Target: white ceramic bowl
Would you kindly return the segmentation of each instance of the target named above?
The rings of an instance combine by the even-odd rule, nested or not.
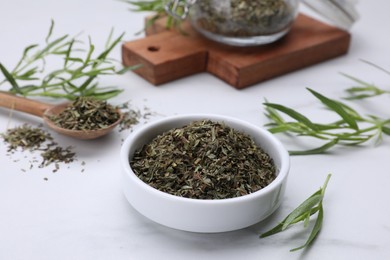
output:
[[[121,149],[121,163],[124,177],[123,182],[125,195],[130,204],[139,212],[146,217],[156,222],[169,227],[181,230],[206,233],[223,232],[241,229],[254,224],[266,218],[278,208],[281,203],[284,194],[290,162],[288,152],[274,136],[264,129],[244,121],[229,117],[216,115],[182,115],[165,118],[145,125],[128,136]],[[206,200],[185,198],[165,193],[154,188],[145,183],[134,174],[130,166],[129,159],[133,157],[134,152],[149,142],[158,135],[173,128],[181,127],[194,121],[206,119],[222,123],[235,129],[244,132],[252,137],[258,145],[262,147],[273,159],[277,169],[277,176],[273,182],[259,191],[239,197],[226,199]]]

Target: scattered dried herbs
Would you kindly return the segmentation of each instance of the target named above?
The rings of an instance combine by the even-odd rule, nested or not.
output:
[[[183,197],[199,199],[223,199],[241,196],[252,193],[263,188],[274,180],[276,170],[272,158],[259,147],[254,142],[250,137],[223,124],[206,120],[193,122],[181,128],[175,128],[158,136],[135,153],[130,160],[130,164],[135,173],[142,181],[159,190],[167,193]]]
[[[8,130],[0,135],[8,146],[7,148],[8,152],[14,153],[19,147],[23,151],[27,150],[31,152],[40,151],[41,161],[38,166],[40,168],[46,167],[54,163],[55,167],[53,172],[59,171],[59,163],[68,163],[73,162],[76,158],[76,154],[72,151],[72,147],[63,148],[59,146],[56,142],[54,142],[52,137],[49,133],[38,127],[33,127],[26,124],[21,125],[23,126],[16,127]],[[34,158],[30,162],[30,169],[32,169],[35,163],[40,161]],[[22,171],[26,171],[24,168]]]
[[[123,120],[120,122],[119,127],[120,127],[119,130],[120,132],[125,130],[130,129],[135,125],[139,123],[139,120],[141,116],[140,112],[135,110],[130,110],[124,113],[123,114]]]
[[[8,152],[14,152],[17,148],[21,148],[24,150],[28,149],[32,151],[40,149],[41,145],[47,141],[52,141],[52,138],[49,133],[46,132],[40,128],[33,128],[27,124],[23,124],[23,125],[12,129],[8,129],[6,133],[2,133],[1,136],[8,145]]]
[[[56,167],[58,170],[58,162],[68,163],[73,162],[75,157],[75,153],[72,151],[72,147],[63,148],[59,146],[54,146],[56,147],[45,149],[41,154],[43,160],[40,167],[43,167],[48,165],[52,163],[56,163]]]
[[[144,120],[144,124],[149,118],[149,117],[155,115],[156,113],[151,111],[149,107],[144,107],[142,112],[140,109],[135,109],[131,108],[129,102],[127,102],[118,107],[118,109],[120,109],[122,113],[123,117],[120,123],[119,124],[119,132],[130,129],[132,131],[134,126],[140,123],[140,120]]]
[[[79,97],[68,106],[64,111],[57,115],[50,116],[51,121],[60,127],[71,130],[96,130],[106,128],[114,123],[120,119],[120,115],[117,109],[103,100],[98,100],[93,98],[87,97]]]

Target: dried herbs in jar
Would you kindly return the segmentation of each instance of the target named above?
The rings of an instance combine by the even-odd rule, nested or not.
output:
[[[275,41],[283,36],[289,31],[292,24],[296,17],[298,9],[299,0],[200,0],[194,1],[187,0],[185,6],[184,10],[189,10],[190,18],[192,24],[195,29],[208,38],[213,40],[231,45],[244,46],[267,44]],[[169,6],[176,6],[172,4]]]

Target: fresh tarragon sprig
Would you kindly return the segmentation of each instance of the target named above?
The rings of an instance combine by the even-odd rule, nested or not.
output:
[[[78,47],[80,43],[76,38],[65,35],[52,40],[52,35],[54,27],[54,22],[52,21],[49,31],[45,39],[45,46],[41,47],[37,44],[30,45],[25,48],[20,59],[12,70],[8,69],[4,64],[0,63],[0,70],[4,76],[4,80],[0,82],[0,85],[8,82],[10,87],[8,91],[14,94],[25,96],[42,96],[54,98],[62,98],[73,100],[80,96],[89,96],[98,99],[110,99],[123,91],[114,87],[103,87],[99,86],[98,77],[105,75],[113,75],[122,74],[136,67],[128,67],[120,69],[116,69],[114,62],[108,55],[122,39],[124,35],[124,33],[112,41],[112,30],[107,41],[105,49],[99,54],[95,55],[95,47],[89,38],[88,50],[83,50]],[[48,72],[46,68],[46,62],[49,58],[58,59],[62,65],[56,69],[52,69]]]
[[[385,94],[390,94],[390,90],[386,90],[378,87],[374,84],[369,83],[358,78],[344,73],[340,73],[354,82],[359,85],[345,89],[348,94],[348,96],[344,99],[351,100],[357,100],[362,99],[369,98],[382,95]],[[386,73],[386,74],[390,75],[390,71],[387,70],[375,64],[368,61],[362,61],[369,65],[370,65]]]
[[[307,228],[311,217],[315,214],[317,214],[317,218],[315,223],[307,240],[304,244],[298,247],[292,249],[289,251],[295,251],[300,250],[312,244],[314,240],[317,236],[321,230],[324,216],[323,201],[327,185],[332,174],[328,174],[325,182],[321,188],[314,193],[287,216],[286,218],[273,228],[268,231],[261,234],[259,238],[264,238],[278,233],[284,231],[291,226],[295,224],[300,222],[304,222],[304,227]]]
[[[142,1],[124,0],[118,0],[125,3],[131,5],[130,11],[137,12],[150,12],[154,13],[151,17],[147,22],[144,29],[145,30],[159,19],[163,17],[167,17],[166,23],[165,25],[166,29],[170,29],[175,28],[179,29],[179,31],[181,30],[180,25],[180,21],[168,15],[165,8],[168,1],[166,0],[146,0]],[[185,2],[185,0],[181,0],[178,2]]]
[[[332,112],[336,114],[340,119],[334,122],[327,124],[313,122],[312,120],[302,114],[291,108],[278,104],[266,102],[264,104],[267,116],[271,122],[265,125],[271,133],[282,133],[291,134],[297,136],[304,136],[313,138],[324,141],[324,144],[316,148],[305,150],[289,151],[291,155],[306,155],[323,153],[337,145],[343,145],[354,146],[362,144],[376,137],[376,143],[379,144],[381,142],[383,134],[390,135],[390,119],[382,119],[373,115],[362,116],[355,110],[344,103],[327,97],[313,90],[308,88],[311,93],[315,97]],[[291,121],[285,120],[281,113],[293,120]]]

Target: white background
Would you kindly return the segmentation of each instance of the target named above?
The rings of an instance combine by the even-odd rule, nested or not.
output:
[[[358,148],[338,148],[329,154],[291,158],[291,169],[284,201],[280,209],[266,221],[239,231],[217,234],[202,234],[177,231],[153,223],[136,212],[127,202],[122,192],[119,156],[120,144],[130,131],[115,132],[104,138],[93,141],[79,141],[53,134],[57,142],[62,146],[73,145],[79,161],[61,167],[57,173],[52,172],[53,167],[28,169],[32,156],[25,153],[7,154],[6,144],[0,143],[0,260],[34,259],[276,259],[390,259],[390,188],[390,136],[385,136],[383,144],[376,147],[371,143]],[[390,38],[386,29],[390,21],[390,2],[386,0],[361,0],[358,5],[361,18],[352,29],[352,44],[347,55],[238,91],[210,74],[203,73],[155,87],[131,72],[123,76],[101,78],[102,85],[115,85],[126,90],[113,103],[121,103],[129,100],[135,109],[149,108],[157,114],[148,121],[170,115],[189,113],[215,113],[236,117],[260,126],[267,124],[262,105],[264,99],[289,106],[318,121],[327,122],[335,119],[304,88],[309,87],[331,98],[339,98],[345,95],[344,89],[352,86],[353,82],[338,73],[345,72],[389,90],[390,76],[360,61],[365,59],[390,70]],[[43,41],[50,24],[50,19],[56,20],[55,35],[83,33],[80,38],[90,36],[98,49],[102,47],[112,27],[116,33],[126,32],[125,40],[129,41],[144,36],[134,34],[142,29],[144,14],[129,12],[126,4],[114,0],[54,1],[0,0],[0,62],[10,67],[14,66],[26,45]],[[309,234],[299,226],[267,239],[259,239],[258,235],[275,224],[322,185],[328,172],[332,174],[324,203],[325,212],[323,229],[312,247],[307,250],[290,253],[289,249],[301,245]],[[389,95],[362,101],[348,103],[362,113],[389,117]],[[15,112],[10,116],[9,111],[0,108],[0,133],[25,122],[38,126],[40,119]],[[289,149],[297,141],[278,136]],[[120,61],[120,46],[111,55]],[[8,89],[4,84],[2,90]],[[142,122],[134,128],[142,126]]]

